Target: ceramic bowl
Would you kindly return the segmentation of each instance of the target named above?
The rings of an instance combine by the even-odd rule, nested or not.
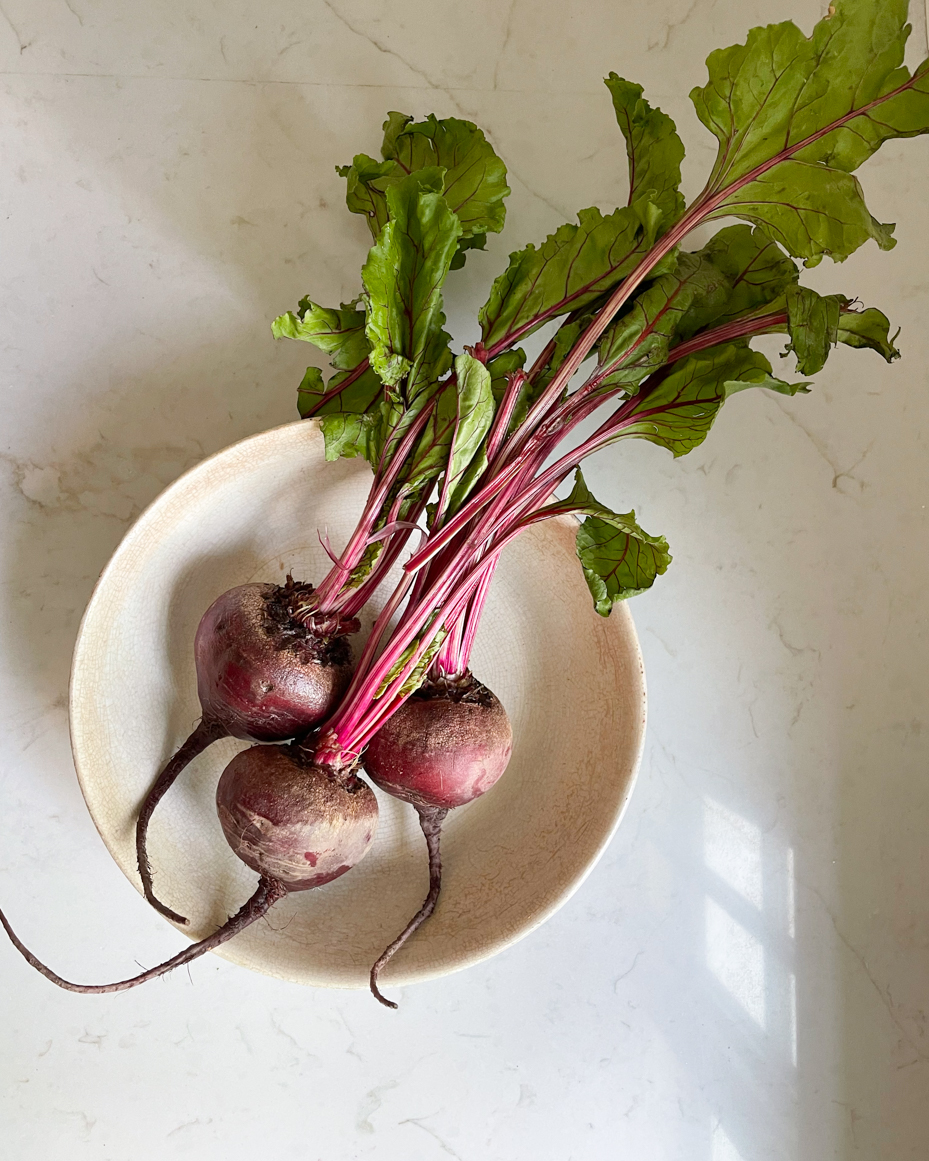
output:
[[[574,552],[574,523],[560,518],[530,530],[505,551],[475,645],[472,670],[499,695],[513,722],[515,751],[505,776],[486,796],[448,816],[443,838],[444,886],[435,916],[397,956],[382,978],[388,988],[456,971],[495,954],[536,928],[572,895],[597,861],[622,817],[639,763],[645,728],[645,677],[633,622],[624,605],[604,619],[596,615]],[[174,482],[138,519],[103,572],[85,614],[74,655],[70,706],[73,753],[82,791],[101,837],[125,875],[139,888],[133,840],[136,811],[158,770],[199,718],[191,643],[202,612],[225,589],[247,582],[322,578],[328,563],[317,532],[327,531],[333,545],[345,543],[366,497],[371,471],[356,459],[325,463],[318,426],[303,421],[250,437],[205,461]],[[429,884],[424,845],[413,809],[378,792],[381,814],[375,843],[363,862],[333,884],[283,899],[268,916],[217,953],[242,966],[310,986],[365,987],[370,964],[418,908]],[[218,775],[243,742],[219,742],[193,762],[157,810],[151,827],[150,848],[160,898],[192,920],[185,932],[199,939],[224,921],[253,891],[256,876],[235,858],[223,839],[213,802]]]

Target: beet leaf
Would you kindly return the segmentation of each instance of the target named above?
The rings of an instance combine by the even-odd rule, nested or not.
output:
[[[929,76],[924,65],[913,78],[901,64],[907,35],[907,0],[837,0],[807,39],[791,21],[750,30],[745,44],[716,51],[708,57],[709,84],[690,93],[699,118],[719,139],[719,154],[706,189],[708,194],[729,190],[713,209],[713,216],[736,215],[760,224],[791,253],[812,267],[826,254],[840,262],[871,237],[883,250],[894,246],[893,226],[880,224],[868,213],[861,188],[851,173],[887,139],[925,132],[929,121]]]
[[[662,536],[650,536],[636,524],[635,511],[619,515],[598,502],[588,488],[579,468],[572,491],[566,500],[557,502],[558,510],[569,510],[586,517],[577,530],[576,549],[597,613],[608,616],[615,602],[637,595],[651,587],[657,576],[664,573],[671,561],[667,540]]]
[[[351,166],[338,167],[338,171],[348,182],[347,205],[351,211],[365,215],[375,240],[390,217],[386,191],[410,174],[423,169],[439,168],[444,171],[441,192],[461,223],[462,230],[460,250],[483,249],[483,237],[488,233],[502,230],[505,219],[504,199],[510,192],[506,182],[506,168],[479,128],[470,122],[454,118],[439,120],[433,115],[418,123],[406,115],[391,111],[384,125],[383,161],[378,162],[363,154],[356,156]]]
[[[494,353],[511,345],[553,319],[589,304],[614,287],[632,270],[648,250],[640,218],[631,207],[622,207],[606,217],[596,207],[579,211],[577,224],[563,224],[537,248],[532,244],[510,256],[509,266],[494,282],[489,298],[479,313],[483,344]]]
[[[773,378],[768,358],[743,343],[732,343],[707,350],[673,364],[633,400],[622,426],[622,435],[646,439],[670,450],[675,457],[683,456],[704,441],[721,407],[729,395],[749,387],[765,387],[789,396],[808,389],[805,383],[789,384]]]
[[[672,119],[658,109],[654,109],[644,99],[642,86],[629,82],[611,72],[604,82],[610,91],[618,124],[625,138],[629,169],[629,206],[636,206],[650,201],[660,215],[661,225],[670,226],[684,211],[684,199],[678,188],[681,180],[680,165],[686,151]],[[644,210],[639,217],[647,216]]]

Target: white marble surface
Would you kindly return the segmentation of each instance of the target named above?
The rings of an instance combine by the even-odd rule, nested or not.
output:
[[[634,607],[649,674],[651,714],[646,759],[630,811],[609,853],[572,902],[541,930],[491,963],[405,993],[400,1014],[384,1012],[364,993],[306,992],[211,959],[150,987],[112,998],[60,994],[1,945],[3,1156],[11,1161],[163,1161],[167,1158],[422,1161],[770,1161],[923,1160],[929,1131],[929,842],[929,663],[929,337],[928,140],[888,145],[862,174],[874,214],[898,223],[899,247],[888,255],[868,246],[841,267],[819,267],[809,281],[879,304],[902,328],[903,360],[889,368],[871,353],[835,352],[811,396],[794,400],[748,393],[731,402],[705,445],[678,463],[647,444],[599,458],[589,476],[605,501],[635,506],[648,529],[667,533],[676,557],[670,573]],[[289,419],[305,351],[271,341],[267,321],[309,289],[324,302],[354,295],[366,231],[344,211],[334,165],[376,147],[385,110],[466,115],[484,124],[511,168],[510,229],[470,262],[449,305],[457,340],[473,338],[472,310],[509,249],[540,236],[588,203],[609,207],[623,197],[621,148],[601,78],[611,68],[637,81],[677,119],[690,149],[686,175],[693,193],[712,152],[685,99],[710,48],[739,39],[748,24],[790,16],[809,28],[818,0],[621,0],[416,3],[412,0],[152,0],[4,0],[0,13],[3,186],[0,670],[0,897],[29,941],[66,974],[105,979],[171,954],[179,939],[138,897],[106,855],[85,811],[71,769],[65,712],[69,659],[78,622],[96,575],[138,511],[190,463],[244,435]]]

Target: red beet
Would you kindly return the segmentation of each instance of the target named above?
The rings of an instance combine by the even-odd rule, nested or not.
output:
[[[411,803],[417,810],[429,853],[430,888],[422,907],[372,967],[370,978],[371,993],[385,1006],[398,1007],[380,993],[377,982],[380,972],[398,950],[433,913],[441,887],[440,829],[449,810],[476,799],[494,785],[506,769],[512,750],[512,729],[502,704],[489,689],[467,673],[462,678],[423,685],[373,736],[363,758],[364,768],[376,784],[390,794]]]
[[[137,823],[136,842],[139,869],[145,896],[166,917],[181,924],[188,921],[160,902],[154,894],[151,869],[146,847],[148,826],[156,806],[188,763],[218,738],[229,736],[258,741],[279,741],[306,733],[331,712],[351,678],[351,647],[344,634],[358,630],[357,620],[342,622],[333,636],[319,636],[299,616],[306,608],[313,586],[293,582],[289,576],[286,585],[246,584],[225,592],[211,605],[200,621],[195,640],[195,663],[203,719],[163,769],[142,806]]]
[[[314,765],[311,757],[297,745],[287,746],[255,746],[237,755],[224,770],[216,792],[217,810],[227,841],[241,859],[260,874],[280,880],[291,890],[305,890],[330,882],[354,866],[369,849],[377,824],[377,798],[363,780],[351,773],[335,773]]]
[[[217,794],[217,806],[224,832],[234,852],[260,874],[259,886],[249,901],[217,931],[164,963],[128,979],[109,984],[86,985],[67,982],[38,960],[17,937],[1,910],[0,921],[14,945],[29,963],[48,979],[65,990],[95,994],[123,991],[163,974],[223,944],[263,915],[285,894],[321,886],[351,869],[368,851],[376,829],[378,812],[376,797],[367,785],[351,773],[335,774],[317,767],[297,745],[285,746],[256,746],[236,756],[221,776]]]
[[[469,675],[465,680],[452,684],[430,684],[411,696],[372,738],[364,756],[364,767],[379,787],[411,804],[450,809],[474,800],[493,786],[506,769],[512,749],[512,731],[504,708],[492,692]]]
[[[351,648],[344,635],[319,638],[291,613],[302,591],[311,590],[311,586],[280,587],[268,584],[248,584],[227,591],[214,602],[201,619],[194,642],[199,697],[205,718],[220,724],[228,735],[255,741],[279,741],[305,732],[326,717],[350,680]]]

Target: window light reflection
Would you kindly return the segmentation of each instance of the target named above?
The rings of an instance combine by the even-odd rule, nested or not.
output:
[[[737,1150],[719,1122],[717,1122],[712,1133],[712,1161],[743,1161],[742,1155]]]
[[[760,1027],[765,1029],[765,956],[761,942],[712,899],[706,898],[705,933],[707,966],[720,983],[725,987]]]
[[[714,800],[704,800],[704,844],[706,865],[751,904],[760,910],[763,904],[762,833],[760,827]]]

